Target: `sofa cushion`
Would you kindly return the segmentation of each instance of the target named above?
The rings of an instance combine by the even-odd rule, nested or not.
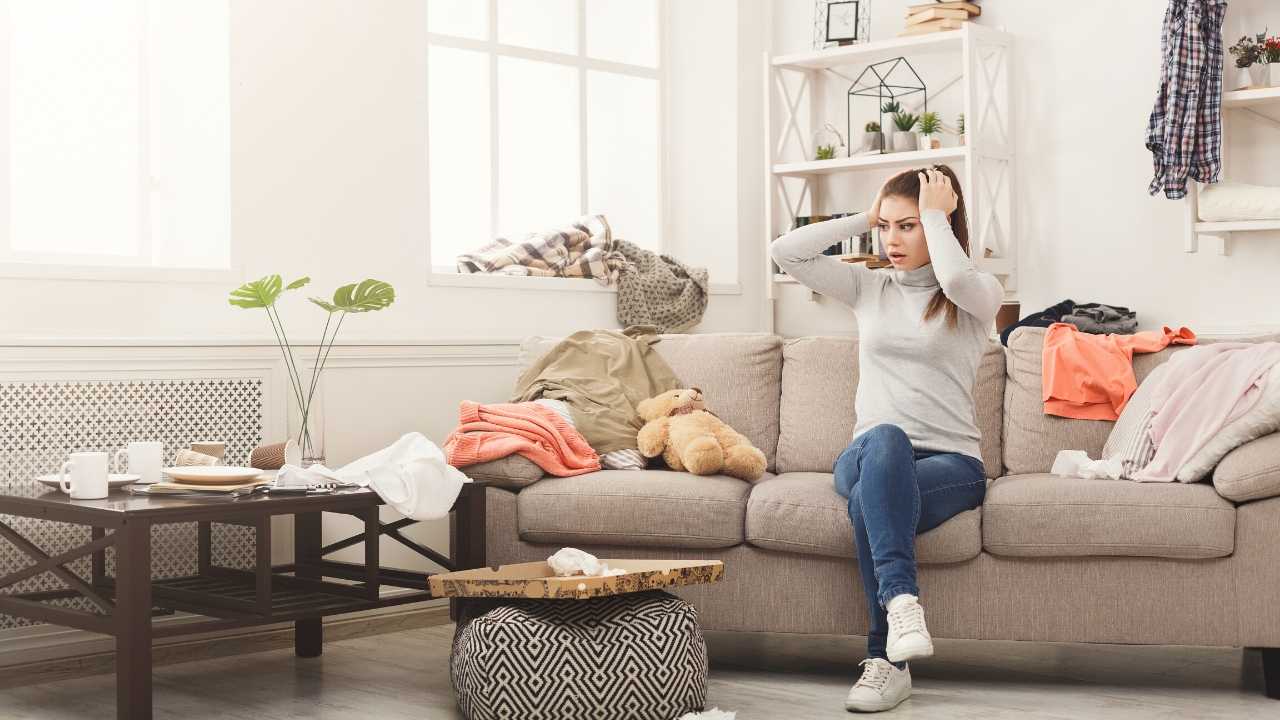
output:
[[[666,333],[652,346],[686,386],[695,386],[704,390],[709,408],[736,430],[744,435],[766,455],[768,471],[774,471],[779,430],[778,420],[782,365],[782,339],[771,333],[716,333],[688,334]],[[530,336],[522,342],[519,362],[522,368],[552,348],[561,338]]]
[[[1010,556],[1086,556],[1109,555],[1178,558],[1211,558],[1229,556],[1234,549],[1235,507],[1206,484],[1148,483],[1103,479],[1085,479],[1039,473],[1004,476],[990,483],[983,506],[982,547],[992,554]]]
[[[789,339],[783,342],[782,388],[779,417],[780,421],[776,470],[780,473],[807,471],[830,473],[839,454],[849,445],[856,420],[855,399],[859,374],[857,338],[833,336],[817,336]],[[981,360],[974,390],[975,414],[981,437],[980,449],[988,478],[1001,476],[1001,419],[1005,377],[1003,348],[993,340]]]
[[[485,481],[496,487],[511,489],[519,489],[535,482],[547,474],[543,469],[531,460],[519,454],[515,453],[493,460],[473,464],[460,468],[465,475],[474,480]]]
[[[744,515],[751,484],[725,475],[701,476],[662,469],[637,470],[605,470],[569,477],[548,477],[522,490],[517,497],[517,523],[520,539],[530,542],[576,545],[602,544],[691,548],[726,548],[744,542]]]
[[[1010,333],[1006,353],[1006,374],[1003,415],[1003,471],[1011,475],[1048,472],[1058,451],[1064,449],[1083,450],[1092,458],[1100,458],[1114,422],[1104,420],[1082,420],[1045,414],[1043,402],[1042,363],[1044,338],[1047,328],[1020,326]],[[1136,353],[1131,358],[1136,381],[1140,385],[1151,371],[1169,359],[1173,354],[1194,346],[1172,345],[1156,353]],[[1197,339],[1198,345],[1217,342],[1264,342],[1280,340],[1280,333],[1245,337],[1199,335]]]
[[[832,473],[808,472],[788,472],[756,484],[747,502],[746,519],[746,541],[752,545],[782,552],[849,558],[857,558],[846,500],[835,491]],[[959,514],[936,528],[917,536],[915,544],[917,560],[920,564],[938,564],[965,561],[977,556],[981,549],[981,508],[976,508]]]
[[[1213,485],[1221,496],[1237,502],[1243,502],[1280,495],[1280,432],[1275,432],[1248,442],[1236,448],[1226,455],[1213,471]]]

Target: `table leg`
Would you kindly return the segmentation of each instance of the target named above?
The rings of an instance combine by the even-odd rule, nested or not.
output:
[[[121,538],[116,544],[116,602],[114,610],[116,648],[117,718],[132,720],[149,720],[152,716],[151,578],[150,523],[131,517],[119,531]]]
[[[486,494],[485,487],[466,484],[455,504],[454,510],[450,515],[450,554],[455,570],[473,569],[483,567],[487,564],[486,538]],[[450,619],[455,622],[459,619],[462,599],[450,599]]]
[[[294,546],[296,571],[295,575],[299,577],[318,578],[320,574],[304,567],[308,563],[314,563],[320,559],[320,550],[322,546],[322,512],[317,512],[295,514]],[[323,639],[323,628],[321,616],[312,618],[304,618],[295,621],[295,655],[306,658],[321,656]]]

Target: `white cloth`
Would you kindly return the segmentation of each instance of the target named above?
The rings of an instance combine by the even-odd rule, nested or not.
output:
[[[417,520],[439,519],[446,516],[461,490],[463,484],[471,481],[463,472],[448,464],[441,449],[420,433],[411,431],[389,446],[334,470],[318,464],[304,469],[295,465],[284,465],[277,474],[275,484],[282,487],[314,486],[327,484],[370,487],[388,504],[405,516]]]
[[[575,548],[565,547],[558,551],[547,559],[547,563],[558,576],[565,577],[580,574],[586,576],[607,576],[624,574],[625,570],[616,568],[612,569],[593,555]]]
[[[1101,478],[1116,479],[1121,479],[1123,466],[1120,458],[1091,460],[1086,452],[1081,450],[1062,450],[1057,453],[1051,469],[1052,474],[1063,476],[1071,476],[1089,479]]]

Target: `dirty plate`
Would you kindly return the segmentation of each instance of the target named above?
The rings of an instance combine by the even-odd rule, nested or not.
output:
[[[198,484],[229,485],[238,482],[245,482],[257,479],[264,472],[260,469],[248,467],[216,466],[183,466],[163,468],[163,473],[174,480],[185,483]]]

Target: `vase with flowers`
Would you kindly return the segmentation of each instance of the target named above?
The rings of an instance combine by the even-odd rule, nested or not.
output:
[[[1280,36],[1272,36],[1267,38],[1263,41],[1262,48],[1263,60],[1265,60],[1268,71],[1268,85],[1272,87],[1276,87],[1280,86]]]
[[[1265,57],[1265,46],[1266,40],[1265,33],[1252,37],[1244,35],[1228,49],[1233,57],[1237,73],[1237,78],[1234,84],[1236,89],[1246,89],[1252,87],[1265,87],[1269,85],[1269,66]]]
[[[303,466],[325,463],[321,420],[312,409],[320,376],[342,323],[347,315],[382,310],[395,301],[394,288],[386,282],[370,279],[340,287],[334,293],[331,301],[313,297],[309,301],[326,312],[326,320],[308,380],[304,381],[275,302],[285,292],[301,288],[310,282],[310,277],[303,277],[284,286],[280,275],[269,275],[247,283],[230,292],[229,304],[240,308],[265,310],[283,357],[298,423],[297,443],[301,451]]]

